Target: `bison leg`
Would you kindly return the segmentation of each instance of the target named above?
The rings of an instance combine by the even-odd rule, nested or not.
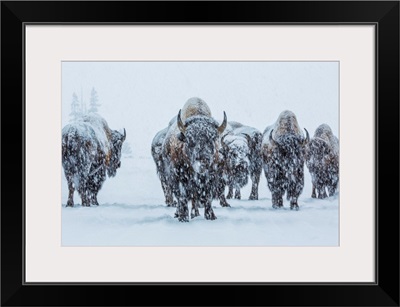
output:
[[[98,206],[99,204],[97,200],[97,195],[101,187],[101,183],[93,181],[87,186],[91,188],[87,190],[87,197],[89,204],[89,206],[92,205]]]
[[[336,187],[332,186],[329,186],[328,189],[329,196],[333,196],[334,195],[336,191]]]
[[[71,177],[68,177],[68,184],[69,194],[67,204],[66,206],[69,207],[67,206],[73,207],[74,205],[73,196],[74,192],[74,188],[73,184],[72,179]]]
[[[86,181],[81,179],[81,182],[80,180],[78,191],[80,195],[81,199],[81,205],[84,206],[90,206],[90,193],[88,189]]]
[[[98,206],[99,204],[97,200],[97,192],[92,192],[90,196],[90,203],[93,205]]]
[[[315,187],[316,193],[316,197],[319,199],[323,199],[327,197],[325,185],[326,181],[325,176],[323,173],[320,172],[316,174],[314,179],[313,186]]]
[[[97,196],[102,187],[103,184],[106,178],[106,168],[101,166],[100,162],[97,162],[100,164],[96,164],[92,165],[92,169],[93,167],[98,170],[97,171],[88,177],[87,181],[86,182],[86,187],[88,200],[91,206],[92,205],[98,206],[99,204],[97,200]]]
[[[167,199],[168,189],[166,182],[166,180],[164,176],[160,175],[160,179],[162,188],[165,198],[165,202],[167,203]]]
[[[311,197],[314,198],[316,198],[316,189],[314,184],[312,184],[312,193]]]
[[[238,187],[235,191],[235,199],[239,199],[240,200],[241,199],[241,195],[240,190]]]
[[[177,205],[178,204],[174,201],[173,196],[172,190],[168,184],[166,179],[165,176],[160,176],[161,178],[161,183],[163,191],[165,198],[165,203],[166,203],[168,207],[176,207]]]
[[[191,216],[192,220],[194,217],[200,216],[200,215],[197,203],[195,199],[192,199],[192,203]]]
[[[302,191],[304,186],[304,182],[303,177],[302,179],[301,176],[299,181],[293,181],[289,183],[287,191],[287,199],[290,200],[290,208],[291,210],[296,209],[294,210],[299,210],[298,202],[298,198]]]
[[[213,198],[218,199],[219,199],[221,208],[222,207],[230,207],[229,203],[226,201],[225,194],[225,188],[226,184],[223,178],[219,177],[216,183],[216,188],[214,189]]]
[[[232,199],[233,195],[233,186],[231,185],[229,185],[229,190],[226,198],[228,199]]]
[[[224,184],[220,184],[220,185],[217,192],[218,193],[218,197],[220,202],[220,206],[223,207],[230,207],[230,205],[227,201],[224,194],[225,190],[225,186]]]
[[[90,181],[87,186],[87,195],[88,201],[91,203],[88,205],[93,205],[98,206],[99,204],[97,200],[97,197],[98,193],[100,190],[104,181],[105,175],[105,173],[104,172],[104,176],[99,176],[95,178],[90,178]]]
[[[261,168],[252,174],[251,173],[252,187],[251,193],[249,197],[249,200],[258,200],[258,189],[262,168]]]
[[[88,196],[86,191],[83,191],[81,194],[82,206],[90,206],[90,198]]]
[[[283,198],[282,194],[278,193],[272,193],[272,207],[275,209],[282,207],[283,207]]]
[[[177,211],[176,209],[175,217],[177,217],[180,222],[189,222],[189,218],[188,205],[187,206],[188,201],[186,197],[179,197],[178,200]]]
[[[221,182],[220,181],[217,191],[217,196],[220,202],[220,206],[223,207],[230,207],[230,205],[227,201],[225,197],[225,183]]]
[[[317,189],[318,193],[318,197],[319,199],[323,199],[327,197],[326,190],[325,186],[323,185],[319,186]]]
[[[172,193],[170,190],[166,190],[168,191],[164,191],[165,197],[165,203],[166,203],[168,207],[176,207],[177,205],[176,201],[174,201]]]
[[[294,210],[299,210],[298,202],[297,201],[297,197],[295,198],[294,196],[290,201],[290,208],[291,210],[296,209]]]
[[[230,207],[230,205],[225,198],[224,193],[222,193],[219,198],[221,207]]]
[[[204,215],[207,220],[215,220],[217,217],[215,215],[211,205],[212,201],[213,200],[207,200],[205,204],[205,211]]]
[[[334,180],[328,187],[328,190],[329,196],[333,196],[336,192],[338,184],[338,180]]]

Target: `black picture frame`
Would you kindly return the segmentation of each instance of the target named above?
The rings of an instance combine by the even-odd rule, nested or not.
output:
[[[133,1],[2,1],[1,7],[1,193],[1,306],[183,306],[317,306],[399,306],[399,1],[258,1],[252,2],[230,1],[177,2]],[[24,24],[33,22],[47,24],[92,23],[107,23],[210,24],[370,24],[376,25],[376,129],[375,133],[376,175],[376,283],[357,284],[347,283],[294,284],[280,283],[267,284],[259,283],[145,283],[49,284],[25,284],[24,279],[24,214],[24,144],[25,140],[24,121]],[[183,292],[189,298],[184,300]]]

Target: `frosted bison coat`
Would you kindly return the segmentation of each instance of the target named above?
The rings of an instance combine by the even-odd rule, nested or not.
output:
[[[306,164],[312,179],[312,197],[322,199],[327,197],[326,190],[327,189],[330,196],[334,195],[337,189],[339,178],[339,142],[337,137],[333,135],[331,128],[326,124],[321,124],[316,130],[313,137],[307,147],[306,156]]]
[[[179,112],[176,121],[169,128],[162,147],[163,153],[166,160],[166,169],[167,179],[173,194],[178,201],[177,208],[175,215],[179,221],[185,222],[189,221],[188,201],[192,201],[191,218],[199,215],[198,207],[205,207],[204,212],[205,218],[211,220],[216,219],[211,204],[219,178],[218,170],[219,160],[220,136],[226,127],[227,123],[226,116],[224,112],[224,120],[220,126],[217,121],[211,117],[211,113],[209,108],[205,102],[199,98],[190,98]]]
[[[174,202],[171,188],[167,178],[166,160],[163,154],[162,147],[169,128],[173,123],[176,117],[171,120],[169,127],[165,128],[157,133],[153,139],[151,147],[151,151],[153,159],[156,165],[157,173],[159,177],[165,198],[165,203],[169,206],[176,206],[176,202]]]
[[[124,128],[124,135],[115,130],[111,130],[104,119],[96,115],[89,115],[83,117],[72,124],[68,124],[62,130],[62,164],[68,184],[69,193],[67,206],[74,206],[73,197],[74,191],[77,190],[82,200],[82,206],[98,205],[97,195],[103,184],[106,178],[106,173],[110,177],[115,176],[118,168],[121,166],[121,152],[122,144],[127,136]]]
[[[241,199],[240,189],[248,183],[248,177],[250,176],[252,183],[252,189],[249,198],[251,200],[258,200],[258,188],[260,177],[262,170],[262,163],[261,152],[262,136],[261,132],[254,128],[235,122],[229,122],[230,132],[222,138],[222,143],[224,162],[224,167],[226,180],[229,190],[227,197],[229,199],[233,197],[233,191],[235,188],[235,199]]]
[[[278,208],[283,206],[283,195],[286,193],[287,198],[290,202],[290,208],[298,210],[298,198],[302,191],[304,186],[304,169],[305,147],[309,140],[309,135],[306,129],[306,138],[303,133],[298,124],[297,119],[294,113],[290,111],[283,111],[279,116],[275,124],[266,128],[263,134],[263,139],[262,150],[264,170],[268,186],[272,195],[272,204],[273,208]]]

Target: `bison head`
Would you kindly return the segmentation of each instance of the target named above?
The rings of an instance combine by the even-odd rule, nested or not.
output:
[[[111,132],[111,138],[110,142],[111,144],[109,162],[107,168],[107,172],[109,177],[112,177],[116,175],[117,170],[121,165],[121,153],[123,142],[125,141],[126,137],[126,133],[125,128],[123,134],[115,130]]]
[[[180,131],[179,140],[184,143],[184,151],[186,156],[189,160],[190,165],[196,173],[204,174],[211,170],[214,166],[214,163],[218,155],[218,144],[219,138],[227,126],[227,119],[224,111],[224,119],[222,124],[220,126],[213,118],[206,116],[193,116],[188,118],[185,123],[182,122],[181,117],[181,111],[178,112],[177,123]]]
[[[275,153],[274,155],[281,167],[287,170],[292,173],[296,173],[298,168],[302,168],[304,164],[305,154],[305,149],[310,140],[308,131],[305,128],[306,134],[305,139],[302,135],[293,133],[289,133],[281,135],[275,140],[272,135],[273,131],[272,129],[269,136],[269,141],[275,148]]]
[[[228,175],[232,181],[236,182],[240,188],[247,184],[248,177],[249,173],[249,148],[246,141],[244,137],[238,136],[225,135],[221,141],[223,149],[222,151]]]

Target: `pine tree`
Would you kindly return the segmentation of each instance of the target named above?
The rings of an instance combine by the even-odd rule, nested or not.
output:
[[[71,109],[70,118],[71,116],[71,121],[75,121],[80,117],[82,112],[81,113],[80,105],[77,94],[74,92],[72,96]]]
[[[102,105],[98,103],[98,96],[97,92],[94,87],[93,87],[91,91],[90,101],[89,105],[90,105],[89,109],[89,113],[97,113],[98,111],[98,107]]]
[[[125,158],[132,158],[133,156],[133,154],[130,143],[126,141],[125,141],[122,146],[121,152],[122,154]]]

